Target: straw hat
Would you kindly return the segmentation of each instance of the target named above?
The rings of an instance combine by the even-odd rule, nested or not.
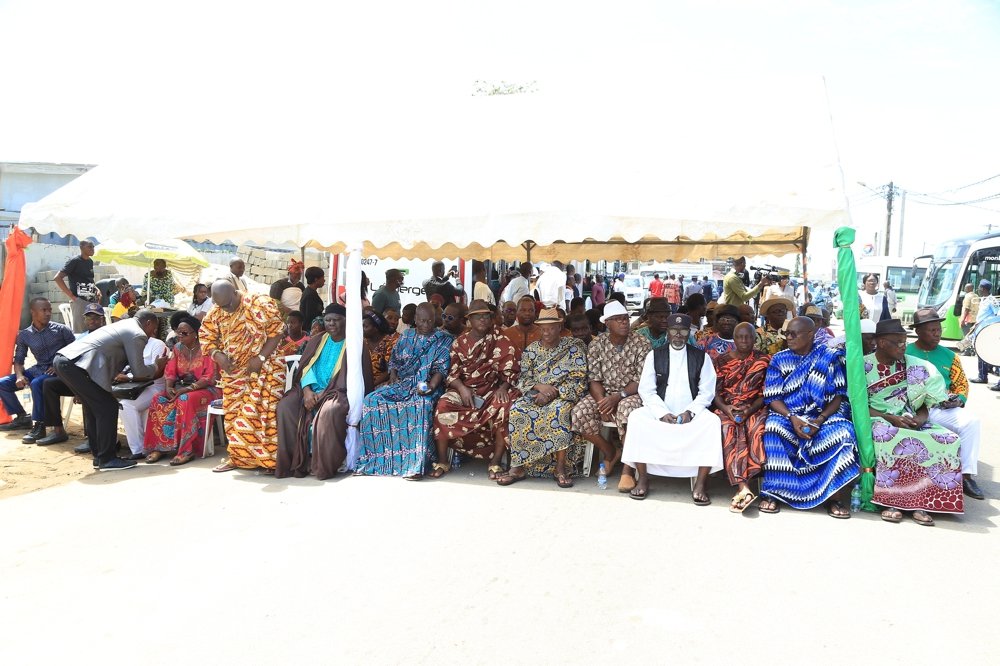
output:
[[[795,303],[786,297],[773,295],[764,299],[760,304],[760,310],[761,314],[766,315],[772,306],[780,304],[785,305],[788,311],[794,311],[795,307]]]
[[[535,322],[537,324],[546,324],[563,323],[563,317],[560,311],[556,308],[543,308]]]

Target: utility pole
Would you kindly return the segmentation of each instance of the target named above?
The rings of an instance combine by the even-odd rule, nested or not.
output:
[[[904,223],[905,211],[906,191],[901,189],[901,199],[899,221],[898,255],[903,258],[903,241]]]
[[[887,210],[886,229],[884,239],[884,256],[890,256],[890,230],[892,214],[892,206],[894,194],[894,186],[892,181],[888,184],[886,198],[887,196]]]

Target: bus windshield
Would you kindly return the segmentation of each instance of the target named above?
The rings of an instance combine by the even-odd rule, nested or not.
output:
[[[960,276],[960,272],[971,243],[967,241],[952,241],[943,243],[939,246],[934,254],[931,265],[928,269],[919,291],[918,302],[920,307],[926,306],[939,308],[947,302],[955,292],[955,286]]]

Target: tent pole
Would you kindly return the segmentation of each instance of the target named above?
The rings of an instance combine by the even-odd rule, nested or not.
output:
[[[521,247],[525,249],[526,255],[526,261],[531,263],[531,252],[537,245],[533,240],[527,240],[521,244]]]
[[[811,301],[811,297],[809,289],[808,277],[807,254],[809,231],[809,227],[803,227],[803,232],[801,250],[802,276],[803,282],[803,295],[804,303],[808,303]]]

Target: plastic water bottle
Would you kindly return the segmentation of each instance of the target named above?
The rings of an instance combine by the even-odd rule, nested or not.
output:
[[[602,462],[599,467],[598,477],[597,481],[598,487],[602,490],[606,490],[608,486],[607,481],[607,476],[605,464]]]
[[[461,469],[461,456],[457,451],[453,453],[451,465],[451,469]]]
[[[850,511],[853,513],[860,512],[862,503],[860,485],[856,483],[851,493],[850,506]]]

